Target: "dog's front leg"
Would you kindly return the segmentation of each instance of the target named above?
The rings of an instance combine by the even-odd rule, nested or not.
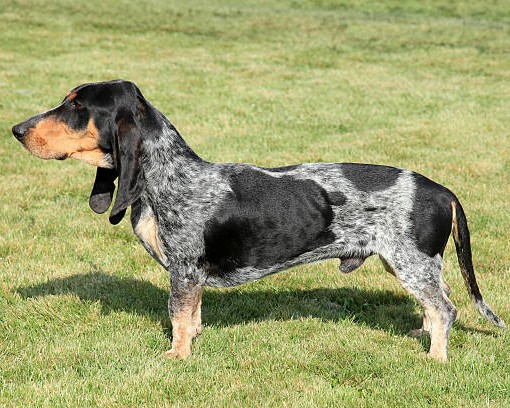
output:
[[[169,313],[172,325],[172,349],[163,354],[167,357],[185,358],[191,354],[191,343],[193,338],[201,332],[201,322],[200,315],[201,301],[203,286],[192,281],[195,279],[190,279],[176,274],[176,276],[171,276],[171,287],[170,296],[168,304]]]

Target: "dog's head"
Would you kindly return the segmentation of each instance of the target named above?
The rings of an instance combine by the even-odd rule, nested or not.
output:
[[[141,145],[145,131],[155,120],[156,112],[144,98],[135,84],[125,81],[111,81],[81,85],[69,92],[60,105],[50,110],[34,116],[14,126],[12,132],[25,148],[38,157],[45,159],[54,159],[63,160],[70,157],[80,160],[98,167],[89,203],[92,209],[98,213],[105,213],[110,206],[115,188],[114,181],[118,176],[118,189],[114,204],[109,217],[111,223],[116,224],[123,218],[127,207],[138,199],[144,188],[144,179],[140,161]]]

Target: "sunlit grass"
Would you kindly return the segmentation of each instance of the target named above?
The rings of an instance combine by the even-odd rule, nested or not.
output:
[[[510,241],[509,183],[510,9],[505,2],[434,2],[370,1],[245,2],[87,1],[5,0],[0,6],[0,403],[4,406],[385,406],[507,406],[510,402],[510,336],[488,325],[470,305],[451,245],[447,249],[444,272],[460,315],[450,337],[450,364],[442,365],[425,358],[429,341],[408,338],[406,333],[420,324],[420,309],[375,259],[351,275],[339,274],[336,261],[304,266],[239,288],[204,292],[204,334],[194,342],[192,357],[185,361],[168,361],[160,356],[170,345],[171,326],[167,314],[168,276],[137,243],[127,219],[115,227],[89,210],[87,202],[95,169],[77,162],[44,162],[27,154],[9,133],[12,125],[59,102],[68,90],[83,82],[119,78],[136,81],[147,98],[167,115],[198,154],[213,161],[247,161],[268,167],[308,161],[345,161],[389,164],[416,170],[451,188],[460,198],[469,217],[478,280],[488,303],[509,323]]]

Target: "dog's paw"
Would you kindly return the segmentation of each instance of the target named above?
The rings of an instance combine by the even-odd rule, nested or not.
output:
[[[188,357],[191,353],[191,351],[183,350],[179,350],[173,348],[163,353],[163,356],[170,359],[184,359]]]
[[[448,362],[447,353],[444,351],[442,351],[434,352],[432,349],[427,355],[428,358],[439,362],[442,363],[446,363]]]

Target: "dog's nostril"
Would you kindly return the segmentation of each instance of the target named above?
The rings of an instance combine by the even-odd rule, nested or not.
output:
[[[16,125],[12,127],[12,132],[17,139],[20,140],[25,136],[27,130],[25,127],[18,125]]]

